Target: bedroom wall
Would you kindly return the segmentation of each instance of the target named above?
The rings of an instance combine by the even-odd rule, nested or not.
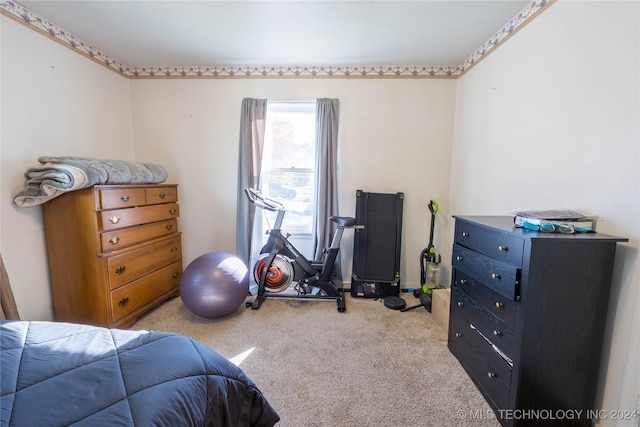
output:
[[[45,155],[72,155],[133,160],[133,143],[128,81],[65,47],[2,15],[0,21],[2,64],[1,83],[2,125],[1,129],[0,174],[1,221],[0,250],[11,280],[20,314],[24,319],[47,320],[52,319],[52,302],[50,292],[43,221],[41,207],[17,208],[12,204],[13,196],[24,187],[26,168],[37,164],[37,157]]]
[[[629,242],[618,246],[602,359],[598,404],[610,415],[612,410],[635,410],[640,394],[639,352],[640,329],[640,309],[638,247],[640,238],[639,67],[640,63],[639,2],[568,2],[560,1],[538,17],[458,81],[450,204],[454,214],[501,214],[528,209],[570,208],[599,217],[598,231],[629,238]],[[610,417],[602,425],[637,425],[636,419],[615,423]]]
[[[216,250],[235,252],[236,201],[239,191],[237,187],[238,141],[241,102],[244,97],[258,97],[276,99],[312,99],[320,97],[338,98],[340,102],[340,130],[339,163],[341,215],[355,216],[355,190],[389,193],[405,192],[401,275],[403,287],[416,286],[419,280],[419,253],[428,243],[429,212],[427,206],[430,197],[442,201],[442,225],[449,210],[445,202],[448,196],[455,88],[454,80],[372,79],[335,80],[323,79],[222,79],[218,80],[135,80],[131,85],[135,148],[135,156],[166,165],[174,181],[180,184],[181,222],[184,243],[183,255],[187,263],[203,253]],[[353,231],[344,234],[342,257],[346,278],[350,278]],[[437,231],[436,248],[448,231],[440,227]]]

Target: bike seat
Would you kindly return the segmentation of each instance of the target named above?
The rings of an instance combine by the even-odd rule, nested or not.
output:
[[[339,227],[349,227],[353,226],[357,223],[356,222],[355,218],[351,217],[329,216],[329,220],[336,223]]]

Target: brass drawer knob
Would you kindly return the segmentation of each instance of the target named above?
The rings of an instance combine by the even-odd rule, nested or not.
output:
[[[494,336],[500,336],[503,334],[500,331],[494,330],[493,333]]]
[[[463,257],[461,256],[456,256],[456,260],[458,261],[462,261],[463,259]]]
[[[175,215],[177,211],[175,210],[177,209],[171,208],[169,211],[169,212],[171,215]]]
[[[491,372],[488,372],[487,376],[492,379],[496,377],[496,374]]]
[[[128,202],[130,200],[130,196],[128,195],[124,195],[119,199],[124,202]]]
[[[171,224],[167,224],[169,225],[165,225],[167,226],[165,227],[167,231],[169,231],[173,229],[173,225]]]
[[[121,217],[116,215],[115,215],[110,218],[109,217],[109,222],[111,222],[113,224],[117,224],[121,219]]]
[[[125,273],[126,269],[126,266],[121,266],[116,269],[115,272],[117,275],[121,275]]]
[[[180,274],[179,272],[174,272],[172,276],[174,279],[178,278]]]
[[[459,283],[462,285],[463,285],[467,284],[467,280],[465,279],[460,279]]]
[[[160,193],[159,195],[160,199],[164,199],[166,197],[166,193]]]
[[[498,250],[501,252],[506,252],[508,251],[508,247],[504,246],[498,246]]]
[[[118,303],[118,305],[123,307],[127,305],[129,301],[129,297],[123,297]]]
[[[464,303],[460,301],[458,301],[457,304],[459,307],[463,307],[464,305]]]
[[[463,232],[462,235],[464,237],[469,237],[470,234],[467,232]]]
[[[455,335],[455,337],[459,338],[462,337],[462,333],[456,332]]]
[[[114,245],[119,243],[120,239],[119,236],[115,236],[110,239],[109,240],[110,243]]]
[[[496,273],[492,273],[491,276],[492,279],[496,279],[496,280],[501,278],[501,276],[500,275]]]
[[[503,308],[504,305],[502,303],[498,302],[495,303],[496,308]]]

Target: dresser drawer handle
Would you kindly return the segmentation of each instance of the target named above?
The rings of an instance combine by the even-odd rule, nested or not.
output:
[[[494,330],[493,333],[494,336],[500,336],[503,334],[500,331]]]
[[[501,252],[506,252],[508,251],[508,247],[504,246],[498,246],[498,250]]]
[[[488,372],[487,376],[491,379],[496,378],[496,374],[491,372]]]
[[[169,210],[169,212],[171,215],[175,215],[176,213],[176,209],[173,208]]]
[[[456,332],[455,335],[455,337],[459,338],[463,336],[463,334],[458,332]]]
[[[495,304],[496,308],[503,308],[504,305],[502,304],[504,303],[496,302]]]
[[[462,232],[462,237],[468,237],[471,235],[467,232]]]
[[[456,260],[458,261],[462,261],[463,259],[463,257],[461,256],[456,256]]]
[[[109,240],[110,243],[114,245],[119,243],[120,239],[119,236],[115,236],[110,239]]]
[[[491,276],[492,279],[496,279],[497,280],[501,278],[501,276],[500,275],[496,273],[492,273]]]
[[[167,224],[169,225],[165,225],[167,226],[165,227],[167,231],[169,231],[173,229],[173,225],[171,224]]]
[[[117,224],[121,219],[121,217],[116,215],[113,216],[109,218],[109,222],[113,223],[111,224]]]
[[[120,197],[121,201],[126,202],[128,202],[130,200],[130,196],[129,195],[125,195]]]
[[[464,303],[460,301],[458,301],[457,304],[459,307],[463,307],[464,305]]]
[[[459,283],[462,285],[466,285],[467,284],[467,280],[465,279],[460,279]]]
[[[179,272],[174,272],[172,276],[174,279],[178,278],[180,274]]]
[[[127,305],[129,301],[129,297],[123,297],[118,303],[118,305],[123,307]]]
[[[166,197],[166,193],[160,193],[159,195],[160,199],[164,199]]]
[[[121,275],[125,273],[126,269],[126,266],[121,266],[116,269],[115,272],[117,275]]]
[[[170,249],[170,251],[172,254],[176,253],[179,249],[178,247],[174,247]]]

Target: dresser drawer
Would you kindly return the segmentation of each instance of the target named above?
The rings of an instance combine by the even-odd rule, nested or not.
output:
[[[100,230],[112,230],[126,227],[175,218],[179,217],[179,205],[175,203],[167,204],[147,206],[126,209],[112,210],[99,212],[99,226]]]
[[[516,341],[515,331],[512,326],[505,323],[495,316],[488,310],[470,297],[457,286],[452,287],[451,304],[451,313],[461,317],[466,321],[474,325],[488,340],[502,351],[513,361]]]
[[[122,249],[130,246],[170,234],[177,231],[177,219],[155,222],[143,225],[130,227],[101,233],[101,252],[109,252]]]
[[[452,262],[453,267],[467,274],[472,277],[478,282],[492,289],[498,293],[512,300],[518,300],[520,295],[520,289],[519,285],[520,275],[520,269],[513,265],[502,262],[490,257],[456,244],[453,249]]]
[[[182,262],[178,261],[139,279],[110,293],[110,298],[112,310],[112,322],[115,322],[169,292],[179,287],[180,279],[182,272]]]
[[[154,187],[145,189],[146,199],[147,204],[173,203],[177,202],[177,187],[174,186],[170,187]]]
[[[501,261],[521,266],[523,253],[524,244],[523,240],[508,234],[499,231],[486,228],[479,225],[456,220],[455,230],[454,243],[461,245]]]
[[[151,244],[137,249],[113,256],[108,257],[106,261],[108,274],[109,288],[115,289],[147,273],[158,269],[181,259],[181,240],[179,234],[178,236]]]
[[[473,299],[477,301],[486,309],[499,318],[508,325],[515,325],[517,318],[518,307],[520,303],[515,301],[500,294],[474,280],[473,278],[458,270],[454,270],[453,279],[453,284],[462,290]]]
[[[509,393],[512,369],[499,354],[495,352],[475,330],[461,317],[456,314],[452,313],[448,339],[449,349],[459,360],[476,383],[483,391],[485,396],[499,409],[504,409],[508,407]]]
[[[145,188],[99,188],[98,191],[99,210],[116,209],[132,207],[145,205],[146,201]]]

